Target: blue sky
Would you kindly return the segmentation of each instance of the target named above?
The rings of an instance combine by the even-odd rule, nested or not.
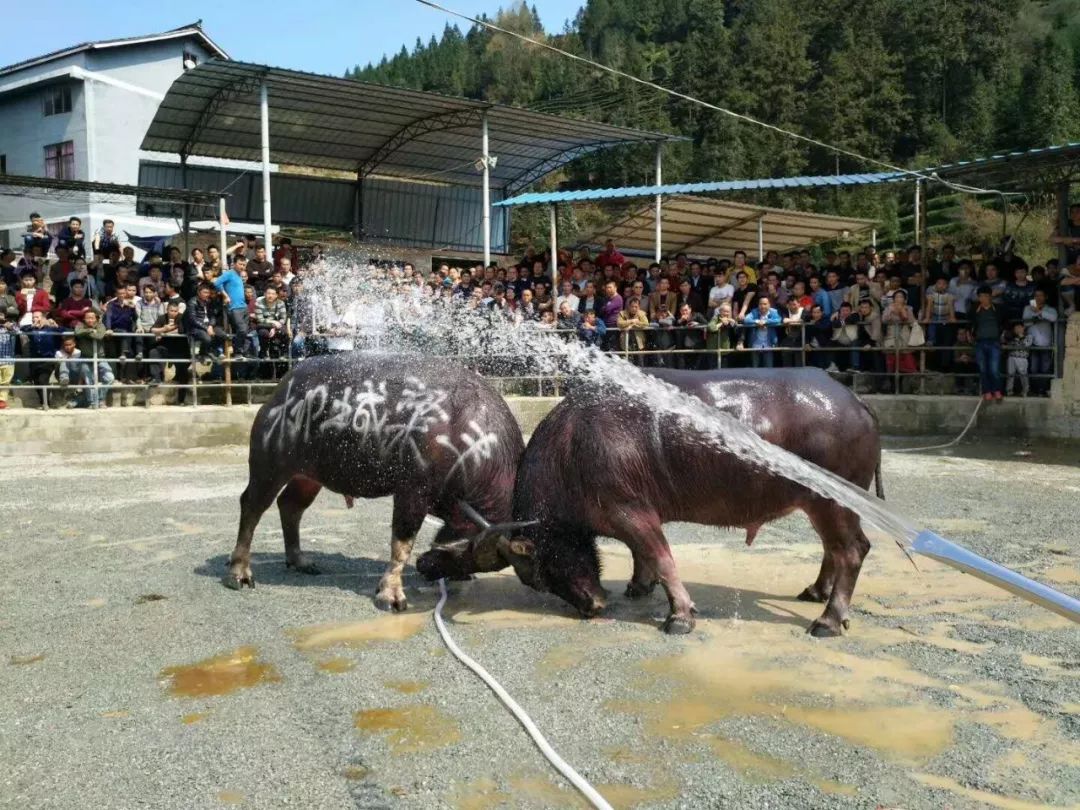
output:
[[[411,49],[418,35],[426,42],[432,34],[439,35],[450,17],[411,0],[263,0],[259,2],[175,3],[117,2],[102,6],[82,0],[54,0],[48,6],[48,19],[64,23],[44,26],[49,36],[18,36],[6,38],[0,53],[0,64],[10,64],[83,41],[145,34],[182,26],[201,18],[208,34],[235,59],[339,76],[347,67],[377,60],[385,53],[395,54],[404,43]],[[585,0],[533,0],[547,31],[560,31],[565,21],[573,18]],[[441,5],[474,16],[484,12],[491,16],[500,8],[517,0],[443,0]]]

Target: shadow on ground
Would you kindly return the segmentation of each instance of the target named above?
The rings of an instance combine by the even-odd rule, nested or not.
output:
[[[559,598],[532,590],[523,585],[511,574],[481,575],[469,582],[448,584],[451,597],[444,612],[448,620],[483,621],[487,618],[513,624],[514,615],[529,623],[539,620],[578,620],[578,613]],[[306,551],[305,556],[321,570],[321,575],[308,575],[286,568],[283,554],[253,553],[250,561],[258,585],[306,588],[331,588],[371,600],[388,563],[375,559]],[[716,584],[687,581],[686,585],[698,608],[700,618],[712,620],[737,620],[804,627],[822,608],[797,601],[793,595],[768,593]],[[658,627],[668,612],[666,599],[660,586],[648,597],[632,601],[623,595],[626,582],[606,580],[602,583],[610,593],[607,607],[597,621],[611,620]],[[410,610],[433,610],[438,598],[438,588],[409,567],[404,575]],[[227,571],[229,555],[221,554],[209,558],[193,570],[198,575],[221,580]]]

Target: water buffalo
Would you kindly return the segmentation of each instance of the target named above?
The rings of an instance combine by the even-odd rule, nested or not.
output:
[[[596,542],[598,534],[620,539],[630,547],[635,568],[625,594],[632,599],[650,594],[658,582],[665,588],[671,609],[663,629],[670,633],[688,633],[695,627],[695,607],[681,580],[661,526],[670,520],[746,529],[748,545],[762,525],[798,509],[807,513],[825,548],[819,575],[797,598],[826,604],[824,612],[808,629],[814,636],[837,636],[847,624],[847,610],[868,545],[858,515],[734,453],[715,449],[676,419],[614,390],[601,391],[588,383],[571,392],[537,427],[519,467],[514,496],[514,518],[539,521],[511,538],[489,535],[483,543],[426,553],[417,564],[424,576],[500,569],[511,563],[522,582],[538,590],[554,592],[589,617],[605,607]],[[877,474],[877,494],[884,497],[880,477],[880,442],[875,418],[853,393],[817,369],[748,369],[705,372],[651,371],[657,377],[730,414],[765,439],[866,489]]]
[[[299,532],[301,517],[323,487],[344,496],[351,507],[353,499],[394,495],[390,565],[379,583],[376,604],[401,611],[408,606],[400,577],[426,514],[445,521],[434,542],[438,544],[473,536],[489,523],[506,524],[510,519],[515,473],[524,445],[520,429],[502,397],[477,375],[452,362],[427,360],[416,356],[348,353],[309,358],[284,377],[270,400],[258,412],[251,430],[248,484],[240,499],[241,511],[237,542],[224,583],[235,589],[255,585],[249,562],[252,535],[263,513],[277,498],[288,566],[306,574],[319,573],[301,554]]]

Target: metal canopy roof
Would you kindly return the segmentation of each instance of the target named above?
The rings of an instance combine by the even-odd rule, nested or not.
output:
[[[674,196],[665,200],[662,209],[662,248],[666,254],[685,253],[696,256],[716,256],[729,255],[739,249],[746,250],[756,246],[758,241],[758,220],[762,221],[764,250],[784,251],[817,243],[843,238],[872,229],[876,223],[871,220],[823,215],[744,204],[691,196]],[[652,252],[655,246],[655,208],[650,204],[583,241],[592,244],[611,238],[621,250]]]
[[[259,87],[266,81],[269,100],[271,160],[277,163],[478,186],[482,179],[472,166],[481,155],[480,128],[482,113],[489,115],[490,153],[498,159],[490,174],[492,185],[514,192],[582,154],[614,145],[679,140],[673,136],[571,119],[480,101],[232,61],[212,60],[185,72],[173,83],[161,104],[141,145],[142,150],[254,161],[261,161]]]
[[[916,175],[903,172],[882,172],[816,176],[802,176],[612,188],[523,194],[495,204],[502,206],[512,206],[651,197],[658,195],[719,193],[723,192],[867,185],[916,180]],[[925,176],[1009,186],[1023,185],[1033,173],[1080,168],[1080,143],[1075,143],[1018,151],[922,169],[918,172]]]
[[[811,176],[706,182],[569,191],[524,194],[495,204],[501,206],[512,206],[622,199],[663,195],[680,195],[768,189],[805,188],[828,186],[863,185],[904,179],[905,175],[896,173]]]
[[[153,187],[110,183],[46,178],[5,174],[0,176],[0,194],[8,196],[40,197],[35,192],[40,190],[59,197],[75,194],[93,194],[109,196],[129,196],[148,201],[216,205],[221,197],[230,197],[228,193]]]

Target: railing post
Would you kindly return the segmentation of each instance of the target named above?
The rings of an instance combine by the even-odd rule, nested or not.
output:
[[[100,400],[99,379],[99,362],[98,341],[92,338],[93,354],[92,366],[93,372],[94,410],[101,408]]]
[[[195,361],[195,346],[189,342],[190,368],[190,374],[192,390],[192,403],[193,407],[198,407],[198,372],[197,365]]]
[[[232,393],[231,389],[232,381],[232,359],[233,355],[232,334],[226,334],[224,344],[224,359],[225,403],[228,407],[232,405]]]

